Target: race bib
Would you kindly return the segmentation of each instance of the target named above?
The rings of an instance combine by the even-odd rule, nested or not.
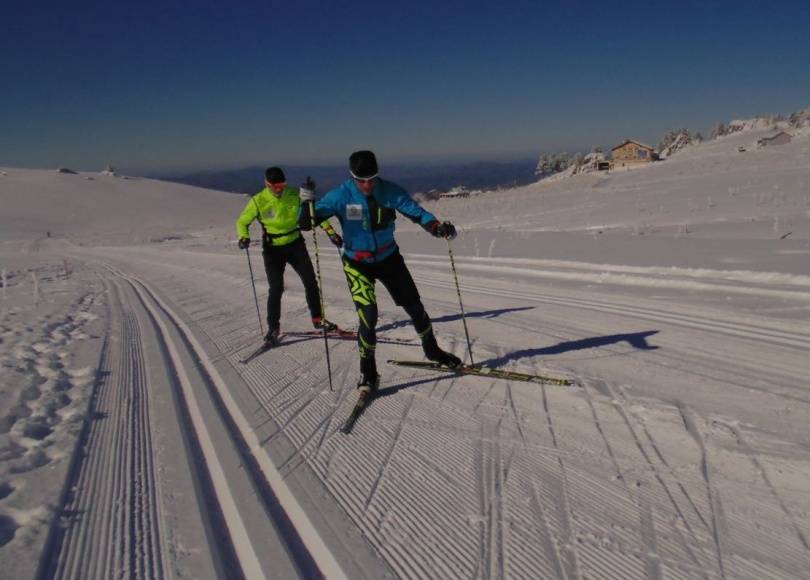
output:
[[[362,219],[362,205],[358,204],[348,204],[346,207],[346,220],[358,221]]]

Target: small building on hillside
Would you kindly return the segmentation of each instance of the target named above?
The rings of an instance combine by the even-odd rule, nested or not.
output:
[[[763,147],[777,145],[783,145],[791,142],[792,138],[792,135],[784,131],[781,131],[770,137],[763,137],[757,141],[757,147]]]
[[[463,186],[457,186],[446,192],[439,193],[439,198],[466,198],[470,196],[471,192]]]
[[[628,139],[611,149],[611,154],[612,160],[611,165],[611,169],[616,169],[626,167],[630,167],[648,163],[658,160],[658,155],[652,146],[633,140]]]

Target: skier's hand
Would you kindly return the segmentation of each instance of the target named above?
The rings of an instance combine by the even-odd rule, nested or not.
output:
[[[455,239],[457,233],[453,224],[447,221],[440,223],[437,220],[429,224],[431,234],[435,237],[441,237],[450,240]]]
[[[315,200],[315,193],[316,185],[314,181],[308,176],[306,181],[300,186],[299,190],[299,194],[301,201],[308,202]]]
[[[338,248],[342,248],[343,244],[343,240],[341,236],[333,230],[327,233],[331,242]]]
[[[251,242],[250,238],[240,238],[238,241],[238,246],[240,250],[245,250],[249,247]]]

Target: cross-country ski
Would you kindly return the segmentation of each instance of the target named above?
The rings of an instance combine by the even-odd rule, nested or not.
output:
[[[417,369],[451,373],[462,375],[480,376],[515,381],[530,382],[563,386],[570,386],[575,385],[574,380],[538,374],[528,374],[519,372],[497,369],[481,366],[461,365],[454,367],[448,367],[434,362],[405,360],[387,360],[388,363],[396,366],[409,367]]]

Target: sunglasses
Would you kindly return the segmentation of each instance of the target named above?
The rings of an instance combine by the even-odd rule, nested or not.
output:
[[[353,177],[354,180],[358,183],[371,183],[377,180],[377,176],[376,175],[368,178],[363,178]]]

